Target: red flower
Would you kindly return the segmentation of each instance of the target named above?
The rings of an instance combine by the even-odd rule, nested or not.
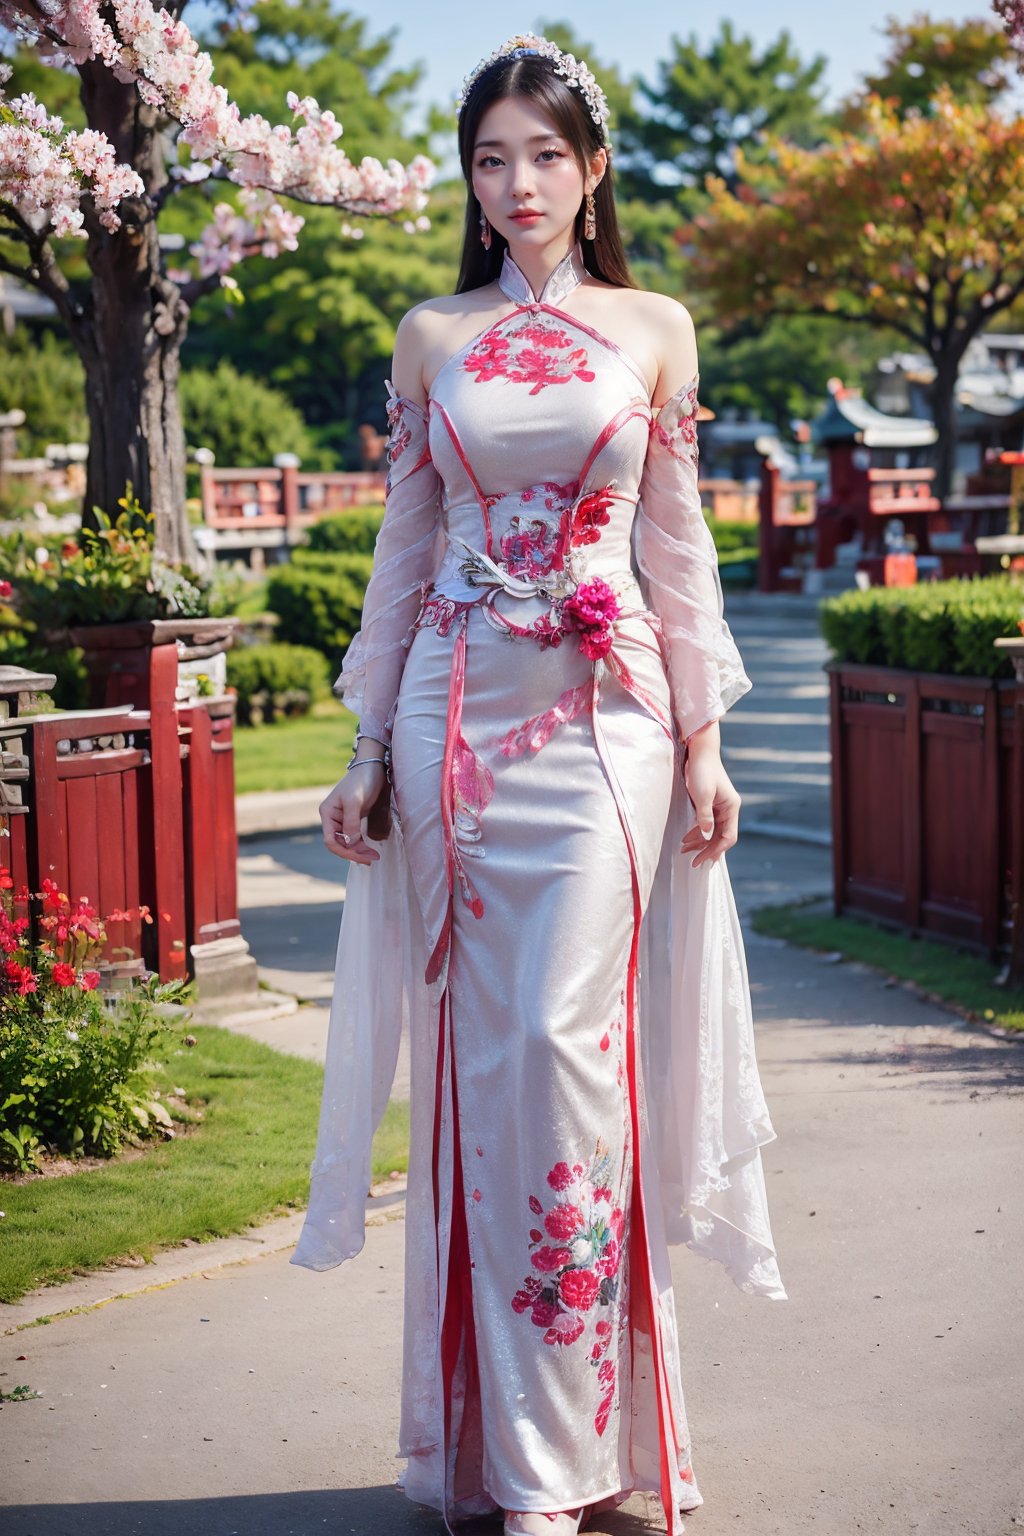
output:
[[[100,980],[100,972],[93,970],[84,972],[81,978],[81,985],[83,990],[89,991],[94,990],[98,987]]]
[[[602,1255],[595,1265],[596,1272],[608,1277],[614,1277],[618,1269],[621,1255],[620,1245],[616,1238],[612,1237],[608,1242]]]
[[[531,1320],[534,1325],[539,1327],[548,1328],[552,1326],[559,1314],[559,1308],[552,1302],[539,1298],[534,1303],[531,1315]]]
[[[69,987],[75,985],[77,978],[75,967],[63,962],[54,965],[51,973],[53,981],[58,987]]]
[[[13,595],[13,590],[12,585],[9,580],[4,579],[0,581],[0,598],[7,599]]]
[[[547,1176],[547,1181],[551,1187],[557,1191],[562,1191],[566,1189],[575,1181],[576,1175],[566,1162],[559,1162],[551,1170]]]
[[[576,1311],[587,1311],[595,1304],[599,1291],[599,1279],[592,1270],[569,1270],[559,1278],[559,1294],[565,1306]]]
[[[563,624],[581,633],[579,650],[590,659],[597,659],[607,654],[612,644],[611,626],[621,611],[621,606],[613,591],[601,577],[594,577],[588,582],[580,583],[575,592],[562,603],[561,617]]]
[[[604,1385],[613,1383],[615,1378],[615,1365],[612,1360],[606,1359],[601,1364],[598,1371],[598,1380]]]
[[[551,1328],[545,1333],[543,1343],[550,1345],[568,1345],[573,1343],[582,1335],[585,1325],[582,1318],[575,1317],[566,1313],[560,1313],[556,1318]]]
[[[23,997],[37,991],[38,987],[37,979],[30,968],[13,961],[7,961],[4,966],[4,973],[8,981],[17,986],[18,994]]]
[[[549,1236],[560,1242],[567,1242],[573,1239],[582,1224],[582,1217],[577,1208],[571,1205],[557,1205],[545,1216],[544,1225]]]
[[[0,868],[0,890],[11,890],[14,886],[13,878],[9,870],[5,868]]]
[[[552,1272],[569,1263],[571,1255],[567,1248],[553,1248],[549,1246],[541,1246],[531,1256],[531,1261],[535,1268],[542,1272]]]

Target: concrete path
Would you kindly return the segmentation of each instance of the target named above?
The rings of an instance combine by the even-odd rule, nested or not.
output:
[[[859,966],[833,963],[747,932],[761,1068],[778,1137],[763,1156],[788,1303],[742,1295],[717,1267],[677,1249],[674,1266],[695,1470],[707,1503],[686,1522],[693,1536],[855,1531],[1006,1536],[1024,1521],[1016,1413],[1024,1351],[1016,1320],[1024,1227],[1024,1183],[1020,1134],[1024,1049],[975,1031]],[[371,1229],[361,1257],[324,1275],[298,1270],[280,1252],[0,1338],[0,1386],[27,1383],[45,1395],[0,1409],[0,1482],[5,1536],[83,1536],[359,1533],[363,1536],[430,1536],[437,1519],[408,1505],[392,1488],[399,1398],[403,1225],[399,1219]],[[749,837],[734,850],[730,864],[742,909],[828,887],[827,853],[820,849]],[[255,863],[246,879],[247,892],[318,866],[313,843],[248,845]],[[647,1530],[642,1499],[595,1528],[620,1536]],[[328,893],[312,886],[300,930],[312,944],[311,914],[331,932]],[[279,971],[295,946],[275,948],[263,937]],[[301,1031],[302,1013],[280,1024]]]

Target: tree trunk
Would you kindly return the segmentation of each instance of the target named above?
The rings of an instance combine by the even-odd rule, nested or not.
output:
[[[123,225],[112,233],[103,228],[86,198],[87,256],[93,275],[89,299],[70,331],[85,368],[90,437],[83,520],[94,524],[94,505],[114,517],[129,480],[142,507],[153,514],[157,545],[168,560],[193,560],[195,553],[185,506],[185,440],[177,391],[181,345],[187,329],[189,312],[176,287],[163,275],[155,213],[148,197],[127,200],[118,208]],[[82,98],[90,126],[107,134],[120,160],[132,166],[143,180],[147,195],[157,193],[167,180],[155,111],[138,100],[134,85],[119,83],[105,64],[81,64]]]
[[[936,374],[930,390],[933,419],[939,435],[935,448],[936,468],[935,492],[941,499],[950,495],[956,462],[956,411],[955,392],[962,352],[958,348],[955,353],[944,353],[935,358]]]

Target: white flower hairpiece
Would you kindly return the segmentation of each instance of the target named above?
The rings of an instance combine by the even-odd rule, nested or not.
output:
[[[493,64],[502,58],[539,55],[552,61],[555,72],[561,75],[567,83],[580,91],[595,122],[601,130],[605,145],[610,148],[608,125],[609,110],[605,93],[586,64],[561,50],[554,42],[532,33],[516,35],[508,39],[488,57],[482,60],[465,79],[456,103],[456,113],[459,115],[476,80]]]

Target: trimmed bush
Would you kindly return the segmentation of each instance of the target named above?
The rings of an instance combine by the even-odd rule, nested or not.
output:
[[[267,582],[267,604],[279,617],[278,635],[282,641],[295,645],[312,647],[324,654],[334,674],[340,669],[345,651],[359,625],[364,596],[372,569],[372,556],[365,554],[307,554],[301,559],[272,571]]]
[[[230,650],[227,656],[227,681],[237,694],[238,719],[244,724],[255,725],[289,716],[306,714],[314,702],[329,692],[329,670],[326,658],[320,651],[309,647],[275,642]]]
[[[1012,677],[1013,670],[1008,658],[994,647],[995,638],[1019,636],[1024,607],[1024,583],[1010,576],[998,576],[927,583],[905,588],[872,588],[865,591],[851,591],[823,602],[820,612],[821,631],[836,660],[860,664],[886,666],[925,672],[980,677]]]
[[[319,552],[372,554],[384,513],[384,505],[369,505],[356,507],[344,512],[327,516],[312,526],[309,532],[308,550]]]

